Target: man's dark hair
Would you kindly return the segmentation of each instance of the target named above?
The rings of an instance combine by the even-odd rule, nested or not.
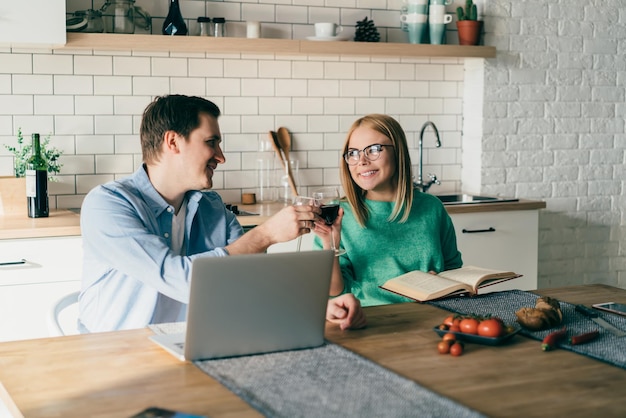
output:
[[[197,96],[173,95],[157,96],[144,110],[140,130],[140,137],[144,163],[158,161],[161,151],[161,147],[164,135],[168,131],[173,131],[182,136],[187,140],[191,132],[200,126],[200,114],[206,114],[217,119],[220,115],[220,110],[213,102]]]

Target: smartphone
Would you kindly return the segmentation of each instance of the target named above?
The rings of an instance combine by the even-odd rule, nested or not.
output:
[[[132,416],[131,418],[207,418],[207,417],[196,415],[192,415],[157,407],[149,407],[143,411],[138,414]]]
[[[626,316],[626,304],[617,303],[613,302],[606,302],[608,303],[593,304],[592,307],[598,309],[621,315]]]

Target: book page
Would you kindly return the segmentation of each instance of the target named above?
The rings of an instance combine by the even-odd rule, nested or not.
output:
[[[511,272],[489,269],[473,266],[465,266],[461,268],[450,270],[439,273],[439,276],[470,285],[473,290],[483,277],[485,279],[499,280],[505,278],[511,278],[517,276],[515,273]]]
[[[418,300],[426,300],[434,297],[438,297],[462,289],[469,290],[465,284],[459,283],[442,277],[419,271],[413,271],[397,277],[386,282],[382,287]]]

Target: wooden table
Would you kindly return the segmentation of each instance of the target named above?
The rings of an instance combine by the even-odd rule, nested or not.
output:
[[[369,327],[363,330],[345,332],[327,323],[327,338],[431,389],[487,415],[496,417],[626,417],[626,370],[564,350],[542,352],[538,341],[516,335],[508,345],[497,347],[468,344],[462,357],[438,354],[436,348],[439,338],[431,328],[443,319],[445,312],[429,305],[410,303],[367,308]],[[6,392],[0,386],[0,398],[6,403],[12,400],[25,417],[127,417],[151,405],[215,417],[251,417],[260,415],[241,400],[190,363],[182,363],[148,340],[150,329],[1,343],[0,348],[0,380]],[[610,301],[626,303],[626,290],[603,285],[587,285],[537,291],[567,302],[589,304]]]

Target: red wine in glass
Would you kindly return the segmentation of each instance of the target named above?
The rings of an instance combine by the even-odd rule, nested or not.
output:
[[[337,217],[339,212],[339,204],[330,204],[328,205],[323,205],[319,208],[321,208],[321,216],[324,220],[327,225],[332,225]]]

